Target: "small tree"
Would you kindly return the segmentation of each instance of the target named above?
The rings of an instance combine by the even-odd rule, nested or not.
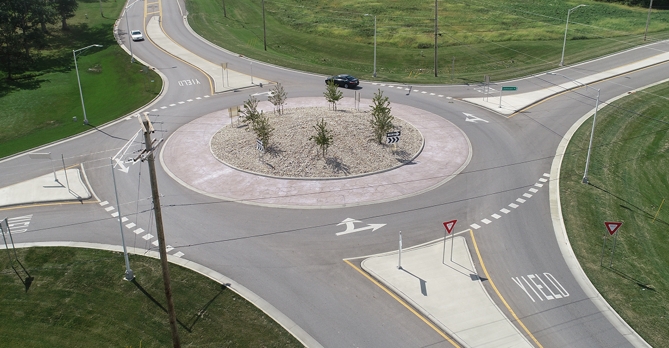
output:
[[[343,93],[339,90],[337,85],[334,82],[334,80],[329,80],[326,87],[326,92],[325,90],[324,95],[327,101],[332,105],[332,109],[336,111],[336,103],[342,99],[343,97]]]
[[[252,124],[252,129],[258,139],[260,139],[262,143],[264,148],[268,147],[270,139],[275,129],[271,126],[268,117],[261,112]]]
[[[325,154],[329,146],[332,145],[333,138],[331,130],[327,128],[327,123],[322,119],[314,128],[317,133],[309,138],[310,141],[314,141],[320,148],[323,158],[325,157]]]
[[[286,103],[287,95],[283,87],[280,83],[277,83],[275,87],[269,92],[271,92],[267,100],[272,103],[275,107],[275,111],[278,109],[280,115],[284,114],[283,113],[283,105]]]
[[[258,112],[257,108],[258,104],[258,100],[254,96],[250,96],[248,100],[244,102],[243,106],[243,110],[241,111],[240,120],[241,121],[248,124],[252,126],[256,119],[262,115],[262,113]]]
[[[381,145],[384,135],[395,127],[392,122],[394,118],[391,114],[390,101],[389,103],[388,97],[383,97],[383,92],[379,89],[377,93],[374,94],[373,101],[374,104],[370,106],[371,108],[372,119],[370,121],[375,138]]]

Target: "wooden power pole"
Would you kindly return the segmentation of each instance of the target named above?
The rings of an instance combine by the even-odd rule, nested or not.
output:
[[[153,142],[150,135],[155,131],[148,117],[148,112],[144,112],[144,121],[140,120],[143,129],[147,156],[149,167],[151,188],[152,190],[153,206],[155,211],[155,219],[159,245],[159,249],[165,293],[167,301],[167,308],[173,344],[173,348],[180,348],[180,341],[177,329],[177,321],[172,294],[165,239],[160,201],[155,167]]]
[[[438,78],[438,5],[437,0],[435,0],[435,12],[434,25],[435,23],[434,30],[434,76]]]

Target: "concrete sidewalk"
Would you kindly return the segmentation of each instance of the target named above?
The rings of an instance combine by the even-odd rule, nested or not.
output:
[[[401,257],[401,268],[398,268],[399,258],[398,252],[393,252],[367,258],[361,262],[362,268],[400,296],[452,337],[459,343],[467,347],[488,347],[492,348],[511,347],[534,347],[500,310],[488,295],[475,268],[464,237],[455,237],[452,239],[442,240],[425,245],[403,250]]]
[[[53,202],[74,201],[80,201],[92,198],[91,194],[82,178],[82,171],[75,168],[65,171],[61,170],[19,183],[2,188],[0,188],[0,207],[7,206]]]

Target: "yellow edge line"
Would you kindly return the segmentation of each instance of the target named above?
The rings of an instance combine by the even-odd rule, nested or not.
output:
[[[470,229],[470,233],[473,243],[476,252],[483,271],[488,281],[497,295],[514,318],[529,336],[535,343],[538,347],[543,348],[543,347],[517,316],[505,300],[494,284],[488,273],[478,248],[474,235],[473,230]]]
[[[158,46],[154,42],[154,45],[169,55],[184,62],[185,63],[198,70],[208,79],[210,87],[210,93],[211,95],[215,94],[212,78],[204,71],[198,67],[164,50]],[[172,41],[177,45],[185,49],[184,47],[179,44],[168,35],[165,31],[162,24],[162,20],[159,20],[160,25],[161,29],[166,37]],[[162,0],[158,2],[159,4],[159,19],[162,19],[163,15],[162,14]],[[146,18],[146,13],[145,16]]]
[[[450,343],[456,347],[461,348],[461,346],[453,340],[440,329],[437,327],[430,321],[421,314],[414,309],[403,300],[396,295],[391,291],[384,286],[348,260],[342,260],[345,262],[373,283],[379,287],[401,304],[411,312],[423,321],[445,339]]]

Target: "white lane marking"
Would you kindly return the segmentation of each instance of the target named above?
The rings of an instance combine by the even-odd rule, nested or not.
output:
[[[509,204],[509,208],[510,207],[514,209],[518,208],[520,206],[514,203],[510,203],[512,204]]]
[[[511,211],[505,208],[502,208],[500,211],[505,214],[511,213],[509,212]]]
[[[423,94],[424,94],[428,93],[425,91],[420,92]]]
[[[438,95],[439,98],[440,96],[440,98],[445,96],[443,95]]]
[[[100,202],[99,205],[102,206],[108,205],[110,203],[107,201],[102,201],[104,202]]]
[[[486,224],[490,224],[492,221],[487,219],[483,219],[480,221]]]
[[[145,231],[141,228],[139,228],[133,231],[135,234],[140,234],[144,232]]]
[[[177,104],[172,103],[174,104],[171,104],[168,106],[172,107],[176,105]]]
[[[152,109],[151,112],[159,111],[158,110],[158,109]]]
[[[170,252],[170,251],[174,250],[174,247],[170,246],[172,245],[167,245],[166,248],[166,252]]]
[[[341,232],[336,233],[337,236],[367,230],[371,230],[372,232],[386,225],[387,224],[369,224],[365,227],[355,228],[354,223],[357,222],[362,222],[351,218],[347,218],[337,225],[338,226],[345,224],[346,226],[346,230]]]
[[[515,202],[523,203],[527,200],[519,198],[515,200],[517,201]]]
[[[472,224],[469,226],[475,229],[479,229],[481,226],[477,224]]]
[[[434,93],[430,93],[431,96],[434,96],[436,94]]]
[[[539,181],[543,183],[547,182],[547,179],[543,178],[539,178]]]
[[[397,89],[403,89],[403,87],[399,86],[398,85]]]
[[[471,114],[462,112],[465,116],[467,122],[477,123],[480,122],[489,123],[489,121],[483,119],[475,116]]]
[[[180,258],[185,254],[183,253],[179,251],[180,252],[178,252],[173,255]]]
[[[203,98],[199,97],[194,98],[197,100],[201,100]]]
[[[543,187],[543,184],[537,183],[535,183],[534,186],[539,187]]]
[[[543,176],[546,177],[550,177],[550,174],[546,173],[544,173]]]
[[[449,98],[449,100],[453,98],[451,97],[447,97],[448,100]]]
[[[122,217],[121,222],[127,222],[128,220],[128,218],[126,217]]]
[[[136,226],[136,224],[131,222],[132,223],[126,224],[126,228],[129,228],[130,229]]]
[[[149,240],[154,237],[152,236],[154,235],[149,234],[145,234],[147,235],[142,236],[142,238],[148,241]]]
[[[407,88],[404,88],[404,90],[409,91],[411,89]]]
[[[109,211],[108,212],[116,209],[114,208],[116,207],[110,206],[106,208],[105,207],[105,211]]]
[[[151,244],[155,246],[159,246],[159,242],[160,241],[156,240],[151,243]]]
[[[500,215],[496,214],[492,214],[491,216],[496,219],[500,219],[501,217]]]
[[[183,101],[179,101],[178,104],[185,104],[185,102]]]
[[[194,100],[192,99],[188,99],[187,102],[191,102]]]
[[[538,190],[534,188],[530,188],[529,191],[533,193],[539,192],[538,191]]]
[[[166,106],[161,106],[160,109],[165,109],[168,107]]]
[[[202,97],[206,98],[209,98],[211,96],[208,95],[206,95]]]
[[[525,193],[524,192],[523,197],[530,198],[532,197],[532,194]]]
[[[113,217],[118,217],[119,215],[119,213],[117,212],[115,212],[110,215]]]

